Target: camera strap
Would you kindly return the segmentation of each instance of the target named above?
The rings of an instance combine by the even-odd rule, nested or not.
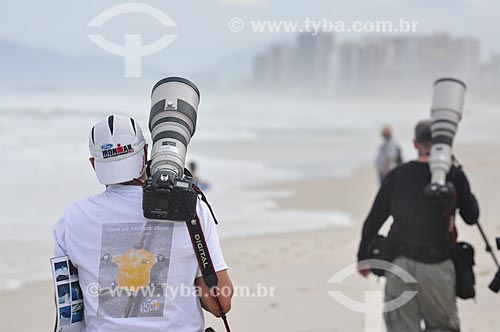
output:
[[[457,195],[456,191],[451,183],[447,184],[453,187],[451,191],[451,196],[449,204],[445,209],[443,215],[443,219],[445,223],[446,227],[446,233],[447,241],[453,245],[457,242],[457,231],[455,223],[455,213],[456,207]]]
[[[199,187],[195,186],[194,185],[194,190],[201,196],[201,200],[207,205],[212,216],[216,225],[218,225],[218,221],[212,208],[206,197]]]
[[[197,185],[193,186],[193,188],[197,193],[197,194],[201,196],[201,200],[207,205],[212,216],[214,220],[215,224],[218,224],[218,221],[212,208],[205,195]],[[193,176],[191,172],[187,169],[185,167],[184,171],[184,175],[188,176],[192,178]]]
[[[195,220],[186,222],[187,226],[198,263],[204,282],[210,290],[210,293],[219,307],[219,311],[227,332],[231,332],[224,309],[223,308],[219,299],[217,286],[218,280],[208,248],[201,226],[201,225],[198,215]]]
[[[227,332],[231,332],[225,312],[218,296],[218,288],[217,290],[218,278],[210,254],[204,235],[198,215],[197,215],[195,220],[186,222],[187,227],[190,235],[191,240],[202,276],[205,283],[210,290],[210,293],[218,306],[220,314]],[[213,217],[213,212],[204,195],[198,187],[194,189],[201,195],[202,199],[208,206]],[[217,222],[214,215],[214,221]]]

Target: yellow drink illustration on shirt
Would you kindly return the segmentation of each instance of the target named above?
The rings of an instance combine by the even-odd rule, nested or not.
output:
[[[112,261],[118,265],[119,269],[117,282],[119,287],[127,288],[133,290],[148,287],[150,280],[151,270],[152,266],[156,263],[155,260],[156,255],[144,249],[129,249],[129,250],[119,255],[113,257]]]
[[[98,317],[128,318],[141,317],[163,317],[166,298],[167,273],[170,265],[170,257],[173,235],[173,222],[146,222],[107,223],[102,225],[101,240],[101,247],[99,271],[99,305],[97,311]]]

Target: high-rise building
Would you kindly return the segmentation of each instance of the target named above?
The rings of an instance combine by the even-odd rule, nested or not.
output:
[[[270,51],[270,55],[272,59],[272,66],[271,71],[272,81],[276,84],[276,88],[281,89],[288,88],[292,85],[293,81],[293,72],[294,50],[292,45],[286,44],[278,44],[271,47]]]
[[[296,89],[319,93],[330,91],[376,94],[384,92],[412,94],[427,91],[434,80],[444,76],[452,76],[463,80],[473,85],[480,69],[479,59],[480,51],[480,42],[473,38],[454,38],[446,33],[438,33],[433,35],[384,37],[377,36],[362,39],[357,42],[345,42],[335,47],[333,34],[325,33],[316,34],[302,33],[297,36],[295,45],[285,43],[275,44],[254,59],[254,82],[269,90]],[[481,67],[481,73],[492,72],[485,81],[489,81],[488,86],[496,86],[497,57]]]
[[[294,72],[301,86],[308,90],[317,90],[321,91],[329,88],[332,82],[333,66],[332,60],[334,47],[334,36],[330,33],[319,33],[315,35],[308,33],[302,33],[297,36],[296,55],[294,63]]]
[[[288,44],[275,44],[254,59],[253,70],[254,82],[258,84],[261,87],[273,90],[279,90],[286,89],[292,86],[294,76],[293,72],[294,50],[292,46]]]
[[[479,69],[480,55],[480,44],[478,40],[473,38],[458,38],[453,41],[450,59],[452,64],[452,69],[456,77],[462,78],[466,82],[471,82],[476,76]]]
[[[402,36],[387,38],[365,38],[359,43],[345,43],[339,47],[338,72],[336,86],[345,89],[351,87],[363,92],[392,91],[396,92],[401,91],[416,92],[424,90],[437,78],[445,76],[452,76],[462,79],[466,82],[472,82],[478,70],[479,58],[479,42],[471,38],[452,38],[447,34],[442,33],[428,36]]]
[[[468,38],[453,38],[444,33],[420,37],[417,40],[418,67],[420,75],[420,79],[427,82],[443,76],[450,76],[459,78],[467,82],[473,80],[479,64],[479,43],[476,39]]]
[[[335,69],[335,90],[342,92],[359,91],[362,87],[363,79],[362,75],[363,69],[363,63],[365,52],[366,52],[363,46],[358,43],[348,42],[341,45],[338,50]]]
[[[254,80],[258,87],[265,87],[271,84],[273,63],[272,58],[268,51],[259,55],[254,59],[253,66],[253,76]]]
[[[500,54],[494,54],[489,60],[482,64],[478,72],[477,83],[478,88],[482,91],[490,94],[494,94],[498,95],[500,92]]]

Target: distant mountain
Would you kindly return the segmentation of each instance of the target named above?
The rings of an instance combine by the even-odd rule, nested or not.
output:
[[[201,73],[195,74],[194,77],[200,77],[203,83],[209,79],[214,80],[221,84],[232,84],[246,78],[251,78],[253,74],[253,62],[257,55],[266,51],[271,45],[284,43],[293,44],[293,37],[285,36],[268,42],[253,46],[237,52],[230,54],[215,62],[211,66]],[[209,85],[207,81],[208,88],[213,87],[213,83]]]
[[[87,91],[125,91],[149,88],[154,81],[163,77],[178,74],[167,69],[161,69],[143,66],[143,78],[124,78],[124,58],[105,53],[101,56],[73,56],[49,49],[34,47],[16,42],[0,39],[0,91],[13,90],[29,90],[42,91],[46,90]],[[262,44],[228,55],[202,71],[186,75],[204,90],[220,91],[220,87],[251,76],[253,60],[257,54],[265,50],[269,44]]]
[[[122,57],[114,56],[72,56],[47,49],[37,48],[14,42],[4,40],[0,40],[0,90],[18,89],[41,90],[93,90],[98,91],[103,89],[116,90],[130,89],[140,85],[147,79],[149,83],[157,76],[161,76],[161,71],[148,69],[143,70],[143,78],[138,79],[132,78],[124,79],[124,61]]]

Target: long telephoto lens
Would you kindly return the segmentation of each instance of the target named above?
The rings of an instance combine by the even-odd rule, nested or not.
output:
[[[186,79],[178,77],[169,77],[159,81],[152,89],[152,104],[149,121],[149,126],[153,143],[150,169],[152,176],[159,171],[163,171],[179,178],[183,176],[187,147],[196,129],[197,115],[200,96],[199,90],[193,83]]]
[[[463,113],[463,108],[466,86],[462,81],[452,78],[443,78],[438,80],[434,84],[434,91],[431,110],[432,123],[431,127],[432,141],[432,145],[429,163],[432,175],[431,185],[445,186],[446,176],[452,164],[452,144],[460,121]]]

